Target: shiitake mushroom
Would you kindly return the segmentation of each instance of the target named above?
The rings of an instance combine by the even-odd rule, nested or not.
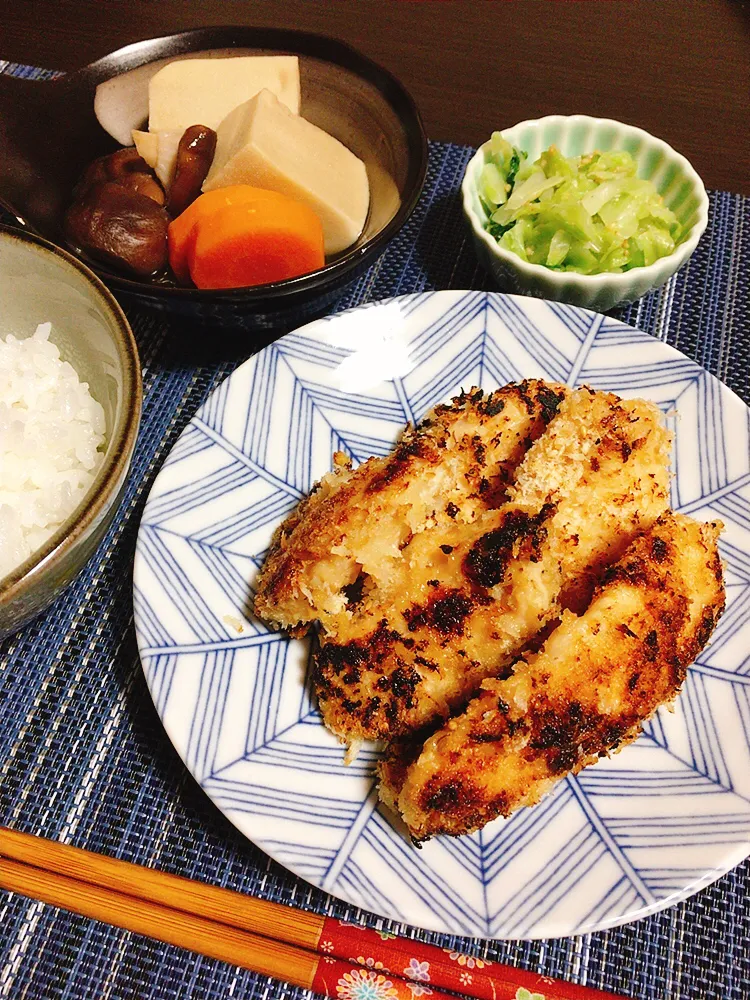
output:
[[[146,162],[133,147],[124,148],[96,160],[87,168],[73,192],[74,201],[64,216],[64,230],[67,240],[80,251],[141,278],[153,277],[166,270],[168,263],[168,228],[170,220],[183,212],[198,195],[213,160],[216,144],[216,132],[204,126],[196,125],[187,129],[181,138],[168,197]]]
[[[165,200],[164,192],[147,163],[137,152],[134,147],[128,147],[94,160],[87,168],[74,189],[73,196],[74,200],[82,198],[92,186],[110,181],[137,188],[147,179],[153,181],[154,187],[150,195],[158,204],[163,204]]]
[[[168,261],[167,238],[169,217],[164,207],[165,194],[147,164],[134,148],[126,148],[94,161],[87,169],[74,190],[74,201],[64,216],[64,231],[69,242],[92,257],[121,268],[139,277],[150,277],[165,269]]]
[[[64,223],[66,237],[72,244],[93,257],[123,268],[139,277],[149,277],[163,271],[168,261],[167,238],[169,219],[165,208],[145,194],[114,181],[105,181],[89,186],[82,198],[73,203],[66,213]]]
[[[188,128],[181,137],[178,147],[174,172],[169,188],[167,203],[167,210],[172,218],[176,218],[197,198],[201,191],[201,187],[210,168],[215,154],[217,137],[215,131],[202,125],[196,125]]]
[[[143,194],[159,205],[164,205],[166,200],[164,191],[156,178],[147,173],[134,172],[126,174],[118,183],[122,186],[141,194]]]

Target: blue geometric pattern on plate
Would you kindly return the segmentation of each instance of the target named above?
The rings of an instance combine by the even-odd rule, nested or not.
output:
[[[550,937],[593,931],[641,917],[692,895],[750,853],[750,410],[713,376],[672,348],[614,319],[560,304],[484,292],[433,292],[388,300],[323,319],[288,335],[251,358],[217,389],[186,428],[156,481],[143,516],[136,555],[134,597],[138,641],[147,682],[166,731],[190,771],[222,812],[253,842],[300,877],[359,907],[424,928],[480,937]],[[674,711],[661,710],[634,745],[559,785],[541,803],[460,839],[438,838],[416,851],[393,816],[379,806],[372,773],[377,751],[369,746],[346,768],[341,747],[324,728],[306,680],[309,645],[270,631],[251,614],[252,585],[277,524],[331,465],[331,452],[342,449],[358,461],[389,450],[406,421],[418,421],[432,405],[476,384],[487,390],[524,377],[539,377],[650,398],[661,407],[675,436],[672,505],[702,520],[720,518],[726,526],[720,542],[726,571],[727,609],[710,644],[691,669]]]

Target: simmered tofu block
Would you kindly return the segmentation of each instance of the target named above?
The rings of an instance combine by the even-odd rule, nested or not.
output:
[[[254,98],[233,110],[217,128],[217,146],[213,164],[203,185],[203,191],[243,184],[277,191],[306,204],[318,215],[323,226],[326,255],[338,253],[352,244],[362,231],[369,207],[369,187],[365,164],[338,140],[298,115],[294,114],[269,90],[263,90]]]
[[[298,114],[300,107],[300,81],[298,56],[256,56],[219,59],[186,59],[169,63],[155,74],[149,84],[149,132],[176,131],[182,132],[192,125],[200,124],[216,130],[220,122],[235,108],[244,103],[263,89],[270,90],[293,114]]]

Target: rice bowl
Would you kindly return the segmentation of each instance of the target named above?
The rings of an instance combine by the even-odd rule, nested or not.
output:
[[[68,253],[31,234],[0,225],[0,347],[5,355],[0,361],[0,399],[6,403],[0,433],[0,503],[5,506],[2,549],[9,545],[11,530],[19,548],[19,528],[24,550],[2,558],[5,564],[0,572],[0,639],[37,615],[62,593],[85,566],[106,533],[120,503],[137,438],[142,399],[141,373],[136,343],[122,309],[96,276]],[[18,358],[11,363],[6,355],[9,337],[12,356],[19,353],[19,342],[33,338],[34,343],[22,349],[47,369],[43,379],[28,374],[22,393],[33,407],[33,420],[19,418],[25,408],[15,405],[9,420],[10,383],[17,377]],[[51,409],[46,430],[31,431],[44,406]],[[34,464],[30,460],[43,462],[33,476],[21,471]],[[44,490],[55,476],[56,481],[46,501]],[[25,454],[19,465],[18,452]],[[63,418],[60,411],[71,411]]]
[[[88,384],[79,380],[76,370],[69,362],[61,360],[59,348],[50,340],[51,322],[39,324],[31,337],[19,340],[11,334],[0,340],[0,579],[35,552],[73,512],[90,488],[102,459],[102,447],[105,441],[105,415],[102,406],[90,394]]]

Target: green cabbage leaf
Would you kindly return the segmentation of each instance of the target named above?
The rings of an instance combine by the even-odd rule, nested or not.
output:
[[[485,228],[501,245],[526,261],[558,270],[590,274],[625,271],[647,265],[673,252],[681,234],[680,222],[667,206],[651,181],[638,178],[636,162],[628,151],[593,152],[567,159],[553,145],[531,164],[526,153],[514,147],[496,131],[486,148],[484,164],[478,179],[478,192],[487,217]]]

